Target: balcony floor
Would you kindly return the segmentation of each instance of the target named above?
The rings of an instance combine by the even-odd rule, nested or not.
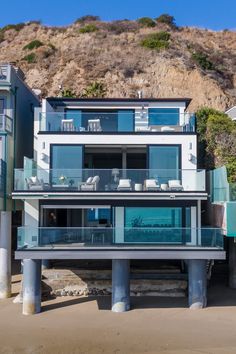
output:
[[[15,258],[18,259],[90,259],[167,259],[181,260],[196,259],[219,259],[224,260],[226,256],[225,252],[222,248],[212,247],[187,246],[179,245],[129,245],[95,246],[84,246],[80,243],[67,245],[69,244],[51,245],[28,249],[19,250],[15,252]]]
[[[146,199],[148,195],[148,199],[160,200],[167,199],[192,200],[196,200],[200,199],[203,200],[207,200],[208,194],[205,192],[197,192],[192,191],[187,192],[182,191],[182,192],[177,191],[169,192],[152,192],[148,191],[142,192],[134,192],[126,191],[120,192],[116,191],[112,192],[70,192],[60,191],[56,192],[38,191],[24,191],[20,192],[12,192],[12,198],[15,199],[58,199],[76,199],[87,199],[93,200],[96,199],[104,200],[121,199]]]

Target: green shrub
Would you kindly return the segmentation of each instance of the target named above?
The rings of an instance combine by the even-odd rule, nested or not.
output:
[[[161,15],[155,20],[159,23],[163,23],[168,25],[173,28],[176,28],[177,27],[175,22],[175,18],[172,16],[168,14],[163,14]]]
[[[41,25],[42,21],[41,23],[41,20],[32,20],[28,22],[27,21],[27,25],[36,24],[37,25]]]
[[[144,48],[154,49],[158,51],[165,49],[167,49],[169,46],[170,34],[167,32],[162,31],[164,32],[153,33],[146,36],[141,42],[141,46],[146,47]]]
[[[101,98],[105,96],[106,92],[106,88],[104,84],[96,81],[88,85],[84,90],[81,96],[85,98]]]
[[[156,25],[155,21],[152,19],[148,17],[143,17],[141,18],[140,18],[136,21],[143,27],[155,27]]]
[[[79,29],[80,34],[81,33],[90,33],[94,32],[98,30],[98,27],[93,24],[89,24]]]
[[[91,22],[100,21],[100,17],[98,16],[90,15],[86,15],[84,16],[83,16],[79,18],[74,22],[76,23],[80,23]]]
[[[67,89],[63,89],[61,93],[62,97],[71,98],[76,98],[76,93],[71,89],[65,88]]]
[[[32,41],[23,47],[23,50],[31,50],[39,48],[39,47],[44,45],[41,41],[37,40],[34,40]]]
[[[110,23],[105,24],[105,29],[108,31],[118,35],[125,32],[135,32],[139,27],[137,23],[135,22],[128,21],[124,20],[120,21],[114,21]]]
[[[4,41],[4,33],[0,32],[0,43]]]
[[[22,60],[26,61],[30,64],[31,63],[35,63],[36,61],[36,55],[35,53],[31,53],[22,58]]]
[[[5,32],[9,30],[14,29],[15,31],[19,31],[25,27],[27,25],[24,23],[19,23],[17,24],[11,24],[7,25],[2,28],[1,29],[0,31],[3,32]]]
[[[212,62],[209,59],[207,55],[201,52],[196,52],[192,53],[192,59],[204,70],[214,70],[214,66]]]

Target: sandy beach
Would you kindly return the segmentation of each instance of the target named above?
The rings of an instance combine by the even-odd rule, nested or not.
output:
[[[102,353],[108,354],[149,353],[182,354],[193,353],[216,354],[236,353],[236,290],[229,289],[224,282],[212,283],[209,289],[208,306],[205,310],[188,310],[187,305],[187,298],[164,298],[138,297],[132,298],[132,311],[122,314],[118,314],[110,312],[110,297],[63,297],[48,301],[42,302],[42,313],[32,316],[25,316],[21,314],[22,308],[21,304],[13,304],[12,299],[0,301],[0,353],[29,354],[46,354],[50,353],[65,354],[75,353],[84,354],[91,353],[98,354]],[[13,276],[13,291],[16,292],[19,287],[19,276]]]

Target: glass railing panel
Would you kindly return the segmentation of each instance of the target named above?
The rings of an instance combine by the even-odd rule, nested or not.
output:
[[[132,110],[127,109],[127,110],[108,111],[104,112],[100,111],[83,112],[82,110],[78,110],[63,112],[42,112],[39,117],[40,119],[39,130],[42,131],[67,133],[65,132],[84,133],[120,132],[160,132],[164,133],[195,132],[195,115],[191,113],[163,113],[157,114],[144,112],[142,113],[138,109],[136,113]]]
[[[206,190],[205,181],[205,170],[175,170],[145,169],[56,169],[45,170],[40,168],[31,170],[23,169],[15,169],[14,188],[15,191],[66,191],[70,192],[74,191],[87,192],[125,192],[203,192]]]
[[[93,133],[104,132],[130,132],[134,131],[134,112],[130,110],[113,112],[91,112],[87,113],[78,110],[73,112],[58,112],[40,113],[40,131],[63,132],[89,132]]]
[[[13,131],[13,120],[11,118],[4,114],[0,114],[0,131],[5,131],[11,134]]]
[[[223,249],[223,234],[221,229],[205,228],[193,229],[195,228],[168,228],[144,227],[134,228],[96,227],[80,227],[75,228],[71,227],[66,228],[46,227],[32,228],[34,227],[20,227],[18,230],[18,249],[50,248],[85,247],[99,247],[112,246],[116,247],[120,245],[121,247],[130,246],[179,246],[207,248],[216,248]]]

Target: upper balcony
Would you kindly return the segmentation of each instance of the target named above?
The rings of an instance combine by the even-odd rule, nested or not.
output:
[[[181,170],[171,169],[167,170],[153,169],[119,169],[115,168],[111,169],[54,169],[46,170],[38,168],[33,170],[19,169],[15,169],[14,188],[14,192],[40,193],[56,193],[60,192],[65,193],[76,193],[88,195],[88,193],[126,193],[130,194],[135,193],[169,193],[169,194],[206,192],[205,177],[205,170]]]
[[[56,112],[40,113],[39,120],[39,131],[46,133],[59,133],[63,134],[72,133],[88,134],[121,133],[160,133],[164,134],[173,133],[191,133],[195,132],[195,115],[188,113],[180,113],[179,109],[157,108],[151,108],[143,111],[139,110],[126,109],[118,110],[69,110],[65,112]]]
[[[5,114],[0,114],[0,132],[6,132],[10,134],[12,134],[13,130],[13,121],[10,117]]]

